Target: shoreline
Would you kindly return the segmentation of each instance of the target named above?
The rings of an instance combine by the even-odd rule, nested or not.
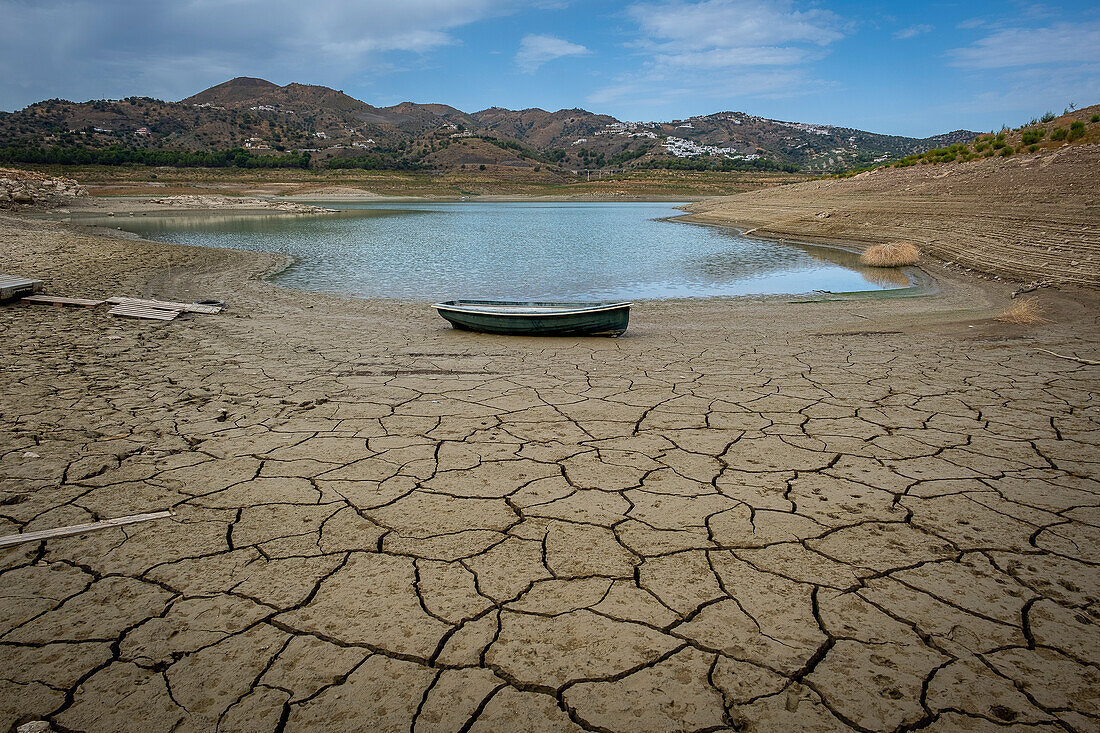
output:
[[[279,284],[272,279],[295,263],[293,257],[278,253],[186,245],[143,239],[138,235],[105,226],[87,226],[52,218],[53,214],[16,217],[12,219],[64,227],[81,236],[130,243],[142,247],[154,261],[163,257],[173,264],[143,271],[139,288],[125,295],[176,300],[217,295],[221,301],[241,294],[282,302],[302,302],[295,310],[317,308],[322,302],[330,309],[365,307],[374,310],[388,306],[421,309],[427,301],[395,298],[361,298],[345,293],[301,289]],[[892,290],[845,293],[817,293],[648,299],[635,299],[657,313],[707,311],[730,306],[741,312],[769,312],[791,306],[816,308],[863,302],[925,302],[927,306],[911,305],[902,310],[939,322],[954,317],[964,320],[981,315],[979,319],[988,323],[998,310],[1008,306],[1009,281],[995,280],[995,276],[945,269],[943,273],[928,272],[929,262],[913,267],[933,282],[929,290],[899,298],[889,296]],[[1062,290],[1044,291],[1057,302],[1080,299],[1100,303],[1100,293],[1066,286]],[[218,261],[216,282],[223,284],[224,293],[189,281],[193,266],[207,274],[210,270]],[[773,239],[791,244],[834,249],[855,253],[849,242],[830,240],[800,243],[788,237]],[[203,212],[194,210],[156,212],[171,215],[214,213],[296,216],[279,212],[216,209]],[[739,228],[730,224],[693,220],[690,215],[673,219],[684,224]],[[907,315],[902,320],[911,323],[916,322]],[[773,238],[753,233],[763,239]],[[796,323],[807,319],[793,318]],[[238,286],[242,293],[233,293]]]
[[[685,305],[713,301],[750,306],[756,304],[839,302],[866,300],[884,300],[893,297],[934,297],[942,286],[953,292],[969,288],[987,293],[1025,281],[1005,278],[995,273],[965,270],[922,252],[922,262],[910,268],[897,268],[911,280],[908,287],[883,290],[839,292],[815,291],[798,294],[752,294],[732,296],[705,296],[684,298],[636,299],[640,303]],[[763,227],[702,213],[695,209],[708,198],[680,206],[686,214],[666,218],[675,223],[731,229],[742,235],[748,230],[750,237],[796,246],[827,249],[855,254],[876,241],[823,235],[802,229],[795,232],[775,232]],[[115,210],[113,216],[177,216],[223,214],[231,216],[303,216],[301,212],[273,209],[255,205],[259,197],[240,197],[232,208],[193,208],[149,203],[149,196],[128,196],[109,200],[127,204],[126,211]],[[191,246],[145,239],[108,225],[81,225],[80,219],[106,216],[103,197],[93,197],[79,205],[42,212],[15,214],[19,218],[62,224],[110,238],[142,242],[152,246],[191,249]],[[299,289],[275,283],[272,279],[295,263],[294,257],[288,255],[216,248],[199,248],[214,249],[244,257],[260,255],[279,265],[264,265],[263,283],[288,293],[363,302],[391,302],[404,305],[420,304],[419,300],[392,298],[362,298],[345,293]],[[369,201],[390,201],[429,202],[444,200],[430,197],[388,197],[372,195]],[[356,215],[357,210],[316,209],[314,213],[303,214],[323,216]],[[1069,287],[1074,296],[1092,300],[1096,291]],[[503,201],[530,200],[523,196],[499,198]],[[163,273],[149,279],[164,282]],[[938,265],[943,271],[932,272],[931,268]],[[248,273],[240,273],[249,281]]]
[[[908,286],[850,291],[811,290],[799,293],[752,293],[740,295],[713,295],[670,298],[632,298],[637,302],[689,302],[714,298],[731,301],[792,302],[808,302],[810,298],[843,299],[885,297],[916,297],[934,294],[938,288],[936,277],[919,264],[890,270],[904,275],[909,281]],[[126,201],[138,204],[130,211],[114,211],[108,215],[120,219],[149,216],[166,217],[223,214],[227,216],[301,216],[303,212],[273,210],[261,207],[213,208],[173,207],[145,209],[141,206],[145,197],[127,197]],[[104,223],[86,224],[83,220],[97,220],[109,216],[97,207],[69,211],[58,218],[54,211],[31,215],[36,219],[72,225],[109,236],[177,246],[191,246],[157,240],[148,240],[135,233]],[[858,243],[839,240],[800,241],[787,237],[769,236],[765,234],[754,238],[796,247],[859,254]],[[272,281],[278,274],[294,266],[296,259],[291,255],[269,252],[273,256],[285,258],[287,263],[266,277],[273,285],[301,292],[318,293],[361,300],[365,298],[340,291],[316,290],[287,286]],[[711,227],[733,231],[745,237],[742,226],[697,219],[691,212],[680,215],[664,217],[660,220],[672,223]],[[318,212],[306,212],[306,215],[343,216],[356,216],[360,209],[330,209],[321,207]],[[412,299],[377,297],[370,300],[392,300],[396,302],[420,302]],[[438,202],[442,199],[406,198],[410,202]],[[329,201],[315,200],[315,206]]]

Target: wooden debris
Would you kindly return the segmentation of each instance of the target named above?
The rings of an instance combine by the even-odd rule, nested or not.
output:
[[[17,297],[33,295],[42,289],[43,281],[39,280],[8,275],[0,274],[0,300],[4,300]]]
[[[90,523],[44,530],[35,531],[0,537],[0,547],[5,547],[53,538],[69,536],[163,518],[173,515],[170,511],[161,511],[152,513],[132,515]]]
[[[107,298],[107,303],[118,305],[132,305],[171,311],[204,314],[219,314],[222,308],[215,306],[202,305],[122,297]]]
[[[1100,365],[1100,361],[1084,359],[1076,356],[1072,356],[1062,355],[1049,350],[1039,348],[1038,351],[1063,359],[1078,362],[1083,364],[1097,366],[1095,365]]]
[[[33,295],[22,298],[20,302],[31,304],[43,304],[59,306],[75,306],[92,307],[101,305],[106,301],[80,298],[75,298],[59,296],[41,295]]]
[[[143,306],[127,304],[121,304],[109,309],[108,314],[116,316],[155,320],[166,321],[171,321],[178,317],[181,311],[175,310],[167,310]]]
[[[1021,287],[1011,293],[1010,298],[1014,299],[1019,295],[1037,290],[1041,288],[1050,287],[1054,282],[1047,280],[1045,281],[1037,281]]]

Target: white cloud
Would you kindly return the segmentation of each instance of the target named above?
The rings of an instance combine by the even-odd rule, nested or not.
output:
[[[731,96],[748,96],[773,99],[794,96],[802,92],[810,81],[800,69],[754,69],[724,76],[708,84],[698,83],[695,79],[688,83],[675,83],[677,78],[654,73],[646,73],[619,79],[616,83],[600,88],[588,96],[587,101],[593,104],[627,104],[636,108],[676,106],[681,107],[686,103],[696,104],[701,100],[709,100],[714,104],[723,104],[728,102]]]
[[[0,66],[5,70],[0,82],[0,109],[10,109],[52,95],[79,99],[147,94],[175,100],[236,75],[264,76],[280,83],[296,81],[335,84],[388,69],[393,53],[416,57],[458,42],[452,33],[456,28],[519,8],[520,0],[403,0],[396,2],[341,0],[233,0],[176,0],[170,3],[135,0],[0,0]]]
[[[704,0],[697,2],[666,0],[664,2],[635,4],[627,9],[627,15],[637,23],[642,37],[634,46],[648,53],[650,62],[658,66],[705,69],[731,68],[753,66],[794,66],[821,56],[827,45],[841,38],[843,24],[838,16],[829,11],[817,9],[798,10],[792,0]]]
[[[711,69],[750,66],[787,66],[799,64],[807,58],[807,52],[802,49],[790,47],[756,47],[751,49],[733,48],[717,48],[700,51],[691,51],[675,53],[659,54],[654,59],[657,63],[675,67],[705,69]]]
[[[810,76],[808,64],[825,56],[828,46],[843,37],[848,27],[844,20],[832,12],[787,0],[665,0],[635,4],[626,9],[626,16],[637,24],[638,36],[631,44],[641,59],[637,69],[589,95],[588,102],[595,104],[643,100],[652,107],[685,99],[711,99],[716,104],[727,104],[736,97],[787,97],[832,86]]]
[[[585,46],[577,44],[552,36],[546,35],[530,34],[521,39],[520,47],[515,57],[515,61],[521,70],[528,73],[533,72],[546,63],[558,58],[572,56],[583,56],[591,53]]]
[[[911,38],[930,32],[934,29],[933,26],[926,24],[917,24],[900,30],[893,34],[894,39],[902,40]]]
[[[791,0],[704,0],[700,2],[671,1],[639,4],[629,7],[627,13],[647,35],[684,49],[741,48],[802,42],[826,45],[842,38],[839,18],[830,11],[813,8],[799,11]]]
[[[979,28],[987,25],[987,21],[982,18],[971,18],[958,23],[955,27],[959,29],[967,30]]]
[[[955,49],[949,52],[956,66],[974,69],[994,69],[1043,65],[1069,64],[1075,67],[1081,64],[1100,62],[1100,20],[1072,23],[1064,22],[1036,28],[1008,28],[997,31],[964,48]]]

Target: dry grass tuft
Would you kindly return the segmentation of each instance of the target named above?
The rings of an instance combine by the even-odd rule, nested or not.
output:
[[[1049,319],[1042,316],[1044,311],[1037,298],[1032,297],[1018,301],[998,316],[995,320],[1005,323],[1023,325],[1049,323]]]
[[[876,267],[898,267],[912,265],[918,263],[920,252],[916,246],[907,242],[893,242],[885,244],[873,245],[869,247],[861,254],[860,259],[861,264]]]

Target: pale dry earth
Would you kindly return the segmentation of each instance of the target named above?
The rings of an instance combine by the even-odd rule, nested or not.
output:
[[[63,731],[718,731],[1095,731],[1100,720],[1098,368],[1038,351],[1098,359],[1096,292],[1068,289],[1039,292],[1053,324],[1009,327],[990,319],[1008,303],[1006,285],[946,276],[934,297],[799,303],[720,300],[639,303],[625,338],[525,340],[452,331],[423,304],[339,299],[280,289],[259,278],[282,263],[272,256],[111,239],[62,225],[0,217],[1,269],[37,274],[56,295],[223,298],[229,311],[162,324],[113,319],[102,309],[0,306],[0,536],[171,508],[173,518],[0,550],[0,730],[40,719]]]
[[[898,240],[914,242],[924,252],[962,268],[1020,279],[1100,287],[1100,144],[1066,146],[1029,155],[949,164],[876,169],[847,179],[826,179],[708,200],[689,207],[698,221],[750,228],[762,236],[817,238],[871,243]]]

